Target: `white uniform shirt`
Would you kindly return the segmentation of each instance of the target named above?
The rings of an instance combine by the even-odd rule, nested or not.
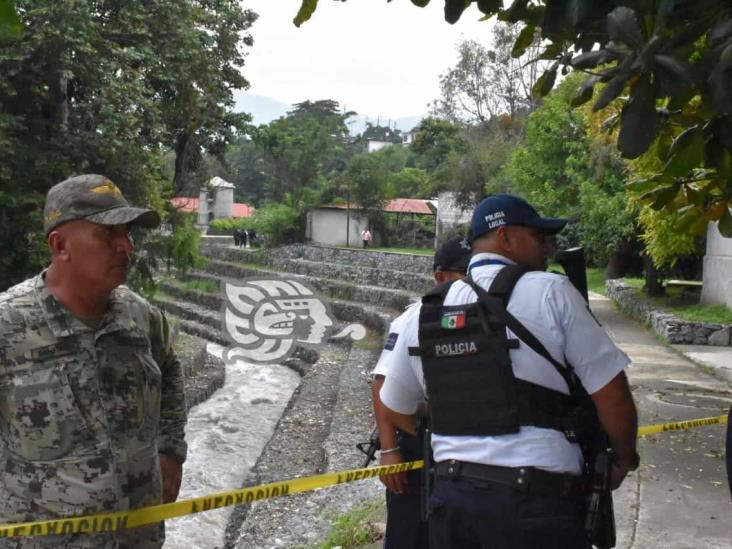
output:
[[[508,309],[546,348],[558,362],[571,364],[587,392],[591,394],[601,389],[629,364],[629,358],[613,342],[591,314],[583,298],[565,276],[533,270],[521,277],[513,290]],[[518,433],[498,436],[447,436],[432,434],[432,443],[435,461],[440,462],[452,459],[476,463],[513,467],[532,466],[554,472],[580,473],[582,462],[581,452],[576,444],[571,444],[560,431],[523,425]],[[408,348],[418,346],[419,306],[414,306],[402,316],[409,314],[399,326],[401,331],[388,355],[388,374],[380,393],[381,400],[386,406],[399,413],[412,414],[425,398],[425,386],[420,357],[409,357]],[[569,394],[568,387],[554,366],[521,341],[519,348],[509,350],[515,377]],[[490,259],[511,263],[508,259],[496,254],[484,253],[473,256],[469,270],[475,282],[487,290],[503,265],[473,266],[480,261]],[[457,305],[475,302],[477,298],[473,290],[462,281],[453,284],[445,299],[444,305]],[[508,329],[509,338],[517,337]]]
[[[391,322],[387,338],[383,349],[379,359],[371,374],[386,376],[394,362],[398,362],[399,356],[394,351],[401,335],[404,326],[408,326],[412,323],[418,323],[419,319],[420,303],[416,302],[411,304],[397,317]]]

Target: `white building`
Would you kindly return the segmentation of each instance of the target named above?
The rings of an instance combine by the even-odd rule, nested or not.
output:
[[[725,304],[728,308],[732,308],[732,238],[723,237],[718,229],[717,223],[710,223],[708,227],[706,249],[703,267],[703,283],[701,299],[702,304]]]
[[[441,242],[443,233],[453,227],[461,225],[470,225],[473,207],[464,210],[459,207],[456,201],[456,193],[452,192],[443,192],[438,194],[437,203],[436,236],[437,242]]]
[[[209,222],[214,219],[250,217],[254,212],[254,208],[246,204],[234,202],[234,185],[217,176],[208,181],[208,185],[201,188],[198,198],[188,197],[175,197],[169,200],[174,207],[184,212],[197,214],[197,224],[201,227],[208,227]]]
[[[356,205],[337,204],[321,206],[310,211],[307,217],[306,237],[315,243],[335,246],[356,245],[361,245],[361,231],[368,225],[368,220]],[[423,215],[435,215],[434,208],[428,200],[404,198],[397,198],[388,201],[384,206],[383,211],[397,216],[413,217]],[[374,240],[379,241],[379,234],[373,234]]]

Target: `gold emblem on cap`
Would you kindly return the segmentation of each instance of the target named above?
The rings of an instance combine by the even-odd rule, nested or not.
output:
[[[107,179],[102,185],[92,188],[91,191],[92,192],[100,194],[112,194],[122,199],[122,193],[118,188],[111,180]]]
[[[45,217],[45,221],[47,224],[51,223],[55,220],[62,215],[60,208],[52,211]]]

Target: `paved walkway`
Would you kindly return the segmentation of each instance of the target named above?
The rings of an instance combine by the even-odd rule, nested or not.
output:
[[[727,486],[724,459],[725,426],[713,425],[692,430],[659,434],[641,440],[639,446],[642,464],[639,470],[631,475],[615,494],[616,519],[618,531],[618,548],[661,548],[665,549],[732,548],[732,504]],[[590,304],[592,310],[614,340],[631,358],[630,380],[638,408],[641,425],[692,419],[726,414],[732,401],[732,387],[728,375],[732,370],[732,350],[692,346],[667,347],[651,333],[617,312],[607,298],[593,293]],[[704,359],[707,367],[697,365]]]

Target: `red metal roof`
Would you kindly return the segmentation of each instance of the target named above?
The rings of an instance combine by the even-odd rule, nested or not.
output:
[[[182,212],[191,213],[197,213],[199,206],[199,199],[192,197],[175,197],[170,199],[171,205]],[[249,217],[254,214],[255,208],[243,203],[233,203],[233,218],[240,218]]]
[[[249,217],[253,215],[255,208],[246,204],[242,203],[233,203],[233,217],[238,218]]]
[[[434,211],[430,207],[427,201],[422,199],[402,198],[397,198],[389,201],[384,207],[384,211],[391,212],[425,214],[434,214]]]
[[[435,213],[430,206],[428,200],[407,198],[398,198],[387,201],[382,211],[400,213],[426,214],[433,215]],[[345,209],[349,209],[348,204],[332,204],[322,207],[330,208]],[[350,203],[350,209],[359,209],[358,204]]]

